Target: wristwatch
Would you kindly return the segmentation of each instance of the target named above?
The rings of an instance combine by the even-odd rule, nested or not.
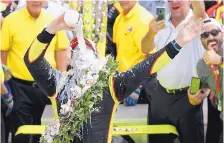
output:
[[[171,40],[171,44],[172,44],[174,49],[178,51],[180,51],[181,47],[182,48],[176,41],[177,40],[173,40],[172,42]]]

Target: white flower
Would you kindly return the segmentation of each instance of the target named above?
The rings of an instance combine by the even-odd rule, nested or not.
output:
[[[71,109],[71,100],[70,100],[65,104],[61,105],[60,113],[63,115],[64,115],[68,114]]]
[[[59,132],[60,124],[58,120],[54,120],[53,122],[48,125],[44,133],[43,132],[43,136],[47,143],[52,143],[54,138],[57,136]]]
[[[80,84],[83,86],[87,86],[87,82],[86,84],[87,79],[85,78],[84,78],[80,80]]]
[[[94,78],[93,78],[92,74],[94,74],[90,71],[86,74],[88,75],[84,75],[82,79],[80,81],[80,85],[81,83],[84,87],[87,86],[91,86],[93,83]]]
[[[47,141],[48,143],[52,143],[53,141],[52,137],[51,139],[50,137]]]
[[[76,86],[74,87],[75,91],[75,97],[80,97],[82,93],[82,89],[78,86]]]

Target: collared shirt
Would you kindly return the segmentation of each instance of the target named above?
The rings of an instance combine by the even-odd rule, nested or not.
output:
[[[153,17],[148,11],[137,3],[127,15],[125,15],[122,13],[117,17],[113,28],[113,40],[115,44],[116,42],[117,53],[117,57],[116,59],[119,63],[119,70],[120,72],[125,71],[129,69],[135,65],[145,59],[145,55],[141,50],[141,41],[147,32],[149,27],[149,23]]]
[[[200,37],[198,36],[191,42],[183,47],[177,56],[173,59],[171,63],[170,63],[162,69],[157,73],[157,78],[162,86],[165,88],[170,89],[177,89],[184,88],[190,86],[192,76],[196,77],[198,76],[196,68],[198,60],[201,58],[205,50],[204,49],[200,40]],[[170,20],[166,28],[162,30],[157,33],[154,40],[155,44],[158,49],[158,50],[162,48],[171,41],[175,39],[176,38],[181,27],[183,27],[186,22],[193,14],[192,10],[190,10],[186,18],[184,19],[175,29]]]
[[[7,51],[7,65],[11,70],[14,77],[17,78],[24,80],[33,81],[33,79],[28,70],[25,64],[23,59],[26,52],[29,47],[33,41],[37,36],[53,19],[53,17],[46,13],[45,10],[42,10],[39,16],[36,20],[30,15],[27,9],[28,8],[24,8],[11,14],[9,16],[4,19],[2,27],[1,36],[1,47],[0,47],[2,51]],[[56,67],[55,58],[55,51],[58,50],[62,50],[68,47],[69,46],[69,42],[66,35],[64,31],[60,31],[62,32],[58,32],[52,41],[46,53],[45,57],[50,64],[54,67]]]

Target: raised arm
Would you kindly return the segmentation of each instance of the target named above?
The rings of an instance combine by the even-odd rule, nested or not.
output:
[[[148,54],[155,48],[154,39],[154,38],[158,31],[159,31],[165,27],[165,24],[164,20],[156,22],[158,21],[156,21],[158,17],[159,16],[155,16],[151,21],[149,25],[149,29],[145,36],[142,38],[141,43],[141,49],[144,54]]]
[[[109,80],[110,80],[110,86],[114,86],[112,88],[117,101],[117,102],[121,102],[127,97],[148,77],[154,74],[159,70],[166,65],[177,55],[179,51],[174,48],[173,47],[172,43],[170,43],[164,48],[160,50],[154,54],[150,56],[145,60],[142,62],[138,64],[129,70],[125,72],[119,73],[116,74],[111,76]],[[163,65],[160,64],[163,63]]]
[[[208,18],[207,13],[206,15],[205,4],[203,0],[192,0],[192,2],[193,12],[197,19],[198,18],[202,18],[203,19]]]
[[[109,80],[112,91],[111,91],[114,96],[115,94],[114,100],[117,100],[114,102],[120,102],[131,94],[147,77],[152,75],[154,74],[166,65],[178,54],[180,49],[185,45],[194,39],[195,37],[203,32],[202,27],[200,23],[202,19],[198,19],[195,23],[192,17],[185,26],[181,29],[180,30],[176,39],[168,44],[162,49],[157,52],[142,62],[138,64],[131,69],[125,72],[116,74],[111,76]]]
[[[49,63],[45,60],[44,56],[47,49],[50,43],[54,36],[53,34],[50,34],[44,29],[37,37],[30,46],[25,55],[24,60],[27,67],[29,71],[33,77],[35,81],[44,94],[48,96],[52,96],[55,94],[56,90],[56,85],[55,80],[56,70],[51,67]],[[50,76],[50,72],[52,72],[52,76]]]
[[[54,37],[56,33],[62,30],[71,30],[75,28],[69,27],[65,24],[64,19],[64,15],[61,15],[61,16],[54,20],[51,24],[47,26],[47,28],[42,31],[33,42],[27,51],[24,58],[25,63],[28,69],[33,77],[35,81],[43,92],[48,96],[51,96],[55,95],[56,89],[56,83],[55,76],[59,74],[56,70],[52,68],[49,64],[44,58],[45,53],[51,41]]]

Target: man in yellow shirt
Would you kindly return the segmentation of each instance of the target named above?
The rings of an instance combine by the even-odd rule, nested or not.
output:
[[[10,129],[13,135],[12,143],[28,143],[30,139],[29,136],[14,136],[19,126],[26,124],[41,124],[41,117],[44,110],[46,104],[50,103],[48,98],[42,93],[36,84],[25,65],[23,58],[29,46],[35,38],[42,30],[45,27],[53,20],[53,17],[46,13],[42,8],[44,4],[44,1],[31,1],[27,0],[27,4],[25,8],[10,14],[9,16],[5,18],[2,25],[1,38],[1,57],[2,63],[6,65],[11,69],[13,77],[9,82],[10,87],[14,98],[14,105],[12,113],[9,115],[10,125]],[[49,49],[47,49],[45,57],[50,64],[55,68],[59,70],[64,71],[67,69],[68,59],[67,49],[69,42],[66,35],[64,31],[57,33],[51,44]],[[38,142],[39,138],[37,135],[32,138],[34,142]]]
[[[141,61],[143,61],[146,55],[141,50],[141,40],[145,35],[148,30],[149,26],[148,24],[153,17],[151,14],[136,1],[119,1],[120,5],[121,6],[123,10],[120,14],[116,19],[113,29],[113,40],[116,45],[117,51],[117,55],[116,59],[119,63],[119,71],[121,72],[125,71],[129,69]]]
[[[113,40],[116,45],[116,50],[117,54],[116,59],[119,63],[119,72],[122,72],[127,70],[134,66],[138,63],[144,60],[147,54],[143,53],[142,49],[141,48],[141,41],[142,39],[146,34],[149,28],[149,24],[153,17],[149,12],[136,1],[131,0],[129,1],[125,1],[119,0],[120,5],[123,10],[120,14],[116,19],[113,29]],[[138,99],[138,98],[141,88],[140,86],[136,91],[132,93],[130,97],[134,99]],[[130,100],[134,103],[130,103],[132,104],[127,103],[127,105],[135,105],[137,102],[137,100]],[[131,98],[129,98],[125,101],[127,101]]]

